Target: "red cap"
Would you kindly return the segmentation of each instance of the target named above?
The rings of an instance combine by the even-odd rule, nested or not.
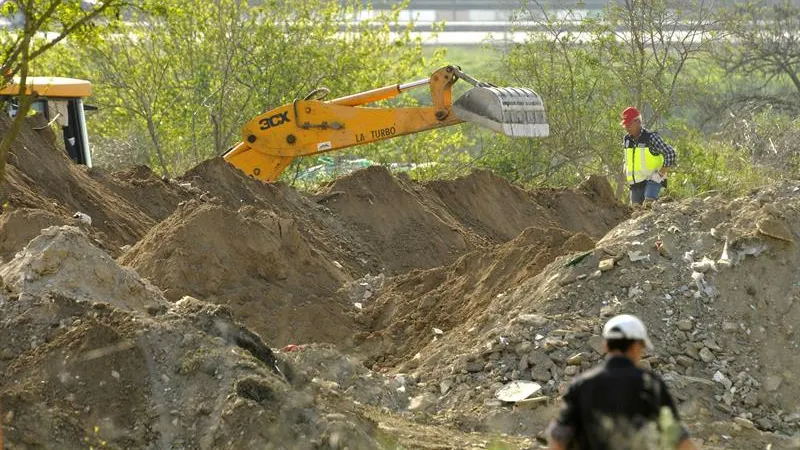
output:
[[[621,119],[622,117],[621,125],[625,126],[628,125],[635,120],[641,118],[641,114],[640,114],[639,110],[634,107],[628,107],[622,112]]]

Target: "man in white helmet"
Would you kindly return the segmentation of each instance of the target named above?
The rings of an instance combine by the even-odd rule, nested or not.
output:
[[[652,350],[653,346],[647,334],[646,328],[640,319],[631,315],[619,315],[609,320],[604,326],[603,336],[608,357],[605,363],[576,377],[571,384],[563,399],[563,405],[558,417],[549,428],[551,450],[573,449],[588,450],[664,450],[668,449],[689,450],[697,449],[689,438],[688,430],[681,424],[678,412],[663,380],[653,372],[637,367],[645,350]]]

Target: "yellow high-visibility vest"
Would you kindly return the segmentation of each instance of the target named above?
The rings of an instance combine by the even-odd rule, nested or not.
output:
[[[629,184],[633,184],[645,181],[651,177],[656,172],[662,168],[664,164],[664,159],[663,155],[653,155],[648,147],[634,147],[625,149],[626,155],[626,177]]]

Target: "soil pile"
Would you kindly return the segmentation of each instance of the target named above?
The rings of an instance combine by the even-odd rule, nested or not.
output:
[[[800,184],[766,188],[738,200],[713,197],[661,204],[631,219],[604,179],[591,178],[575,189],[525,191],[483,170],[458,180],[417,183],[376,166],[337,180],[313,195],[247,178],[218,158],[202,163],[178,180],[162,180],[144,166],[113,175],[75,166],[53,144],[55,137],[34,118],[13,148],[3,189],[9,204],[0,216],[0,359],[0,401],[7,448],[390,448],[542,448],[540,435],[555,412],[558,395],[571,378],[602,360],[600,327],[611,314],[638,314],[647,324],[658,349],[643,362],[665,376],[690,426],[708,448],[799,448],[789,436],[800,435],[798,333],[800,281],[796,272]],[[536,381],[541,387],[534,397],[515,404],[501,402],[494,394],[512,380]]]
[[[465,413],[461,405],[480,405],[484,419],[475,422],[473,418],[457,418],[479,430],[488,425],[510,433],[533,432],[531,425],[540,430],[554,412],[551,404],[573,376],[597,364],[601,357],[602,323],[614,314],[633,313],[645,320],[657,349],[644,363],[662,374],[681,403],[681,410],[709,447],[762,448],[769,442],[777,448],[797,448],[800,442],[779,437],[797,435],[800,430],[799,386],[792,374],[800,369],[796,324],[800,316],[797,273],[800,202],[797,196],[800,185],[766,188],[745,198],[730,200],[714,197],[662,204],[615,228],[593,246],[575,247],[578,252],[556,251],[559,241],[539,242],[525,259],[527,266],[502,249],[523,250],[527,231],[492,255],[469,255],[450,266],[400,277],[389,283],[364,311],[374,331],[365,337],[365,346],[379,366],[387,365],[419,382],[436,400],[431,408],[449,415]],[[523,410],[510,409],[493,395],[511,380],[530,380],[541,384],[540,397]],[[491,274],[500,267],[508,267],[502,282],[492,291]],[[705,434],[709,429],[727,429],[723,434]],[[725,441],[733,435],[739,436],[736,443]],[[540,233],[552,239],[555,233]],[[536,266],[537,257],[545,262]]]
[[[324,397],[329,389],[304,378],[302,365],[291,366],[279,360],[258,336],[233,320],[229,309],[186,297],[172,304],[129,269],[121,268],[76,229],[51,227],[27,246],[22,256],[0,267],[3,278],[8,282],[0,298],[3,313],[0,367],[5,376],[0,381],[0,400],[6,413],[3,419],[8,448],[268,448],[273,445],[295,448],[330,448],[330,442],[347,441],[355,448],[373,448],[377,445],[367,432],[375,426],[361,415],[331,400],[322,406],[315,405],[315,398]],[[81,279],[80,285],[70,284],[70,279]],[[83,254],[79,264],[72,259]],[[76,277],[78,268],[84,276]]]
[[[9,204],[14,210],[22,208],[37,209],[66,219],[75,224],[80,223],[72,217],[75,212],[81,212],[91,217],[91,234],[111,255],[116,255],[119,247],[137,242],[160,218],[148,215],[148,209],[140,209],[136,204],[108,189],[106,183],[100,183],[90,174],[91,169],[73,164],[62,149],[57,149],[55,135],[39,115],[27,119],[27,126],[23,126],[20,135],[14,143],[9,154],[7,177],[3,182],[3,191]],[[164,191],[159,197],[169,197],[168,192],[175,192],[175,200],[179,195],[177,186],[166,186],[159,190]],[[151,199],[144,190],[136,198],[144,204],[150,203]],[[10,119],[0,114],[0,128],[5,129]],[[55,221],[46,225],[61,225]],[[46,216],[39,216],[40,221]]]

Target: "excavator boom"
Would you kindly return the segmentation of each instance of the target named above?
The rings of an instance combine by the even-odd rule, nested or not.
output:
[[[524,88],[500,88],[480,82],[463,73],[456,66],[447,66],[436,71],[428,78],[409,83],[392,85],[327,101],[316,96],[324,90],[316,90],[304,98],[282,106],[255,117],[243,127],[243,140],[224,154],[224,159],[250,176],[263,181],[275,181],[294,158],[323,153],[469,121],[513,137],[541,137],[549,135],[549,131],[541,98],[532,90]],[[406,91],[430,85],[432,106],[376,108],[363,105],[392,98]],[[475,85],[453,104],[451,86],[460,78]]]

